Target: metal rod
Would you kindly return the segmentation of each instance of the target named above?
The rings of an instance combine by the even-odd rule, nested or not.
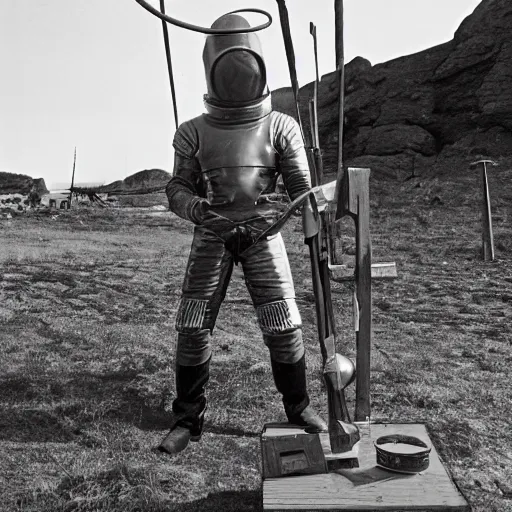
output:
[[[344,17],[343,0],[335,0],[335,39],[336,61],[336,68],[338,80],[338,92],[339,96],[338,103],[338,143],[337,176],[337,191],[341,191],[342,184],[344,177],[343,154],[344,124],[345,83],[344,54]],[[345,199],[338,202],[336,213],[336,219],[341,218],[345,209]],[[336,197],[340,197],[339,193]]]
[[[470,164],[470,168],[477,168],[481,163],[482,203],[481,209],[482,229],[482,257],[484,261],[494,261],[495,254],[494,251],[494,243],[492,223],[492,218],[487,168],[487,164],[496,166],[498,162],[488,159],[481,159]]]
[[[295,57],[293,42],[291,36],[288,11],[286,5],[285,0],[277,0],[278,7],[282,31],[283,37],[287,58],[292,89],[294,97],[297,118],[300,128],[303,140],[305,141],[303,128],[300,114],[299,101],[299,88],[296,70]]]
[[[200,26],[184,22],[164,14],[144,0],[134,0],[149,12],[159,18],[173,25],[196,32],[212,35],[222,35],[237,34],[260,31],[268,27],[272,24],[272,18],[270,14],[262,9],[250,8],[239,9],[232,11],[226,14],[232,14],[244,12],[251,12],[264,15],[267,19],[265,23],[253,27],[229,29],[214,29]]]
[[[73,191],[74,187],[74,182],[76,163],[76,146],[74,149],[74,156],[72,172],[72,177],[70,189],[69,202],[69,208],[71,208],[71,204]]]
[[[318,126],[318,94],[319,76],[318,63],[317,40],[316,27],[314,23],[310,22],[310,32],[312,36],[313,40],[313,44],[315,67],[315,72],[316,72],[314,84],[313,95],[313,123],[312,127],[313,143],[313,147],[320,148]]]
[[[177,107],[174,79],[173,72],[171,55],[169,37],[167,25],[166,21],[162,20],[162,25],[166,55],[167,64],[170,84],[173,107],[175,124],[176,130],[179,125]],[[165,0],[160,0],[160,10],[165,16]]]
[[[482,237],[482,249],[484,261],[494,261],[494,242],[493,237],[492,216],[491,209],[489,188],[487,170],[486,162],[482,161],[482,182],[483,192],[482,215],[483,230]]]

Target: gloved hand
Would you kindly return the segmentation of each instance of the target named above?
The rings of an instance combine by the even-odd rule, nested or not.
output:
[[[203,221],[207,214],[211,206],[209,202],[204,198],[197,197],[193,200],[190,207],[189,216],[191,220],[194,224],[200,225]]]

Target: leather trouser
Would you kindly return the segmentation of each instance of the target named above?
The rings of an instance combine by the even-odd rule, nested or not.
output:
[[[176,329],[178,333],[177,363],[181,365],[194,366],[203,363],[211,357],[210,335],[214,328],[218,313],[230,280],[234,264],[234,255],[226,246],[226,240],[204,226],[196,226],[182,289],[182,297],[176,320]],[[301,319],[295,300],[295,294],[289,262],[281,235],[277,234],[266,239],[262,239],[237,255],[243,270],[246,285],[254,305],[264,341],[270,351],[272,359],[284,363],[295,363],[301,358],[304,352],[301,327]]]
[[[176,355],[177,373],[177,396],[173,406],[174,412],[194,423],[194,414],[197,420],[205,407],[204,386],[208,378],[208,363],[211,357],[210,335],[215,325],[216,319],[230,280],[234,264],[234,256],[223,238],[204,226],[196,226],[182,290],[182,297],[176,320],[178,339]],[[304,354],[300,316],[295,301],[295,294],[289,262],[281,235],[277,234],[259,241],[237,255],[244,273],[245,282],[255,308],[265,344],[269,349],[274,372],[287,373],[286,369],[302,365]],[[307,396],[293,400],[300,408],[307,405]],[[282,384],[284,377],[277,376],[278,389],[283,393]],[[198,389],[200,393],[190,393],[189,388]],[[196,375],[197,383],[189,381]]]

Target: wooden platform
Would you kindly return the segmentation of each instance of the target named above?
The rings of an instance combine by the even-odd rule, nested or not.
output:
[[[361,432],[361,440],[359,444],[359,469],[343,469],[325,474],[283,477],[263,480],[263,510],[282,511],[384,511],[402,512],[411,510],[428,512],[433,511],[470,511],[469,505],[455,486],[440,460],[434,446],[430,454],[430,466],[425,472],[412,475],[392,472],[376,466],[376,453],[373,443],[378,437],[395,433],[419,437],[431,447],[432,443],[423,424],[370,424],[359,424]]]

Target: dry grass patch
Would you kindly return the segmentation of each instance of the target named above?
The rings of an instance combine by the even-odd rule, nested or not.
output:
[[[280,399],[274,388],[268,357],[240,271],[236,269],[215,332],[209,407],[203,439],[172,460],[153,451],[168,427],[170,398],[174,392],[174,320],[191,236],[190,226],[168,213],[141,209],[97,210],[60,211],[57,216],[29,214],[1,222],[0,234],[8,243],[0,247],[0,453],[0,510],[32,512],[77,511],[261,511],[259,433],[265,422],[284,419]],[[512,480],[512,387],[508,369],[512,361],[512,275],[509,212],[512,179],[493,191],[497,218],[495,228],[497,262],[484,264],[478,257],[480,226],[468,176],[463,183],[446,180],[417,188],[412,184],[381,186],[372,193],[373,258],[377,261],[397,261],[399,277],[395,282],[374,282],[374,328],[372,366],[373,417],[375,421],[424,422],[447,466],[476,511],[503,512],[512,509],[507,487]],[[296,220],[284,231],[296,284],[297,299],[303,318],[311,396],[316,407],[326,414],[326,398],[320,376],[320,356],[316,340],[314,298],[311,290],[307,252]],[[337,283],[333,287],[340,351],[354,357],[350,289]],[[353,228],[349,223],[342,240],[348,263],[353,252]],[[442,199],[431,204],[433,192]],[[353,388],[348,393],[352,406]]]

